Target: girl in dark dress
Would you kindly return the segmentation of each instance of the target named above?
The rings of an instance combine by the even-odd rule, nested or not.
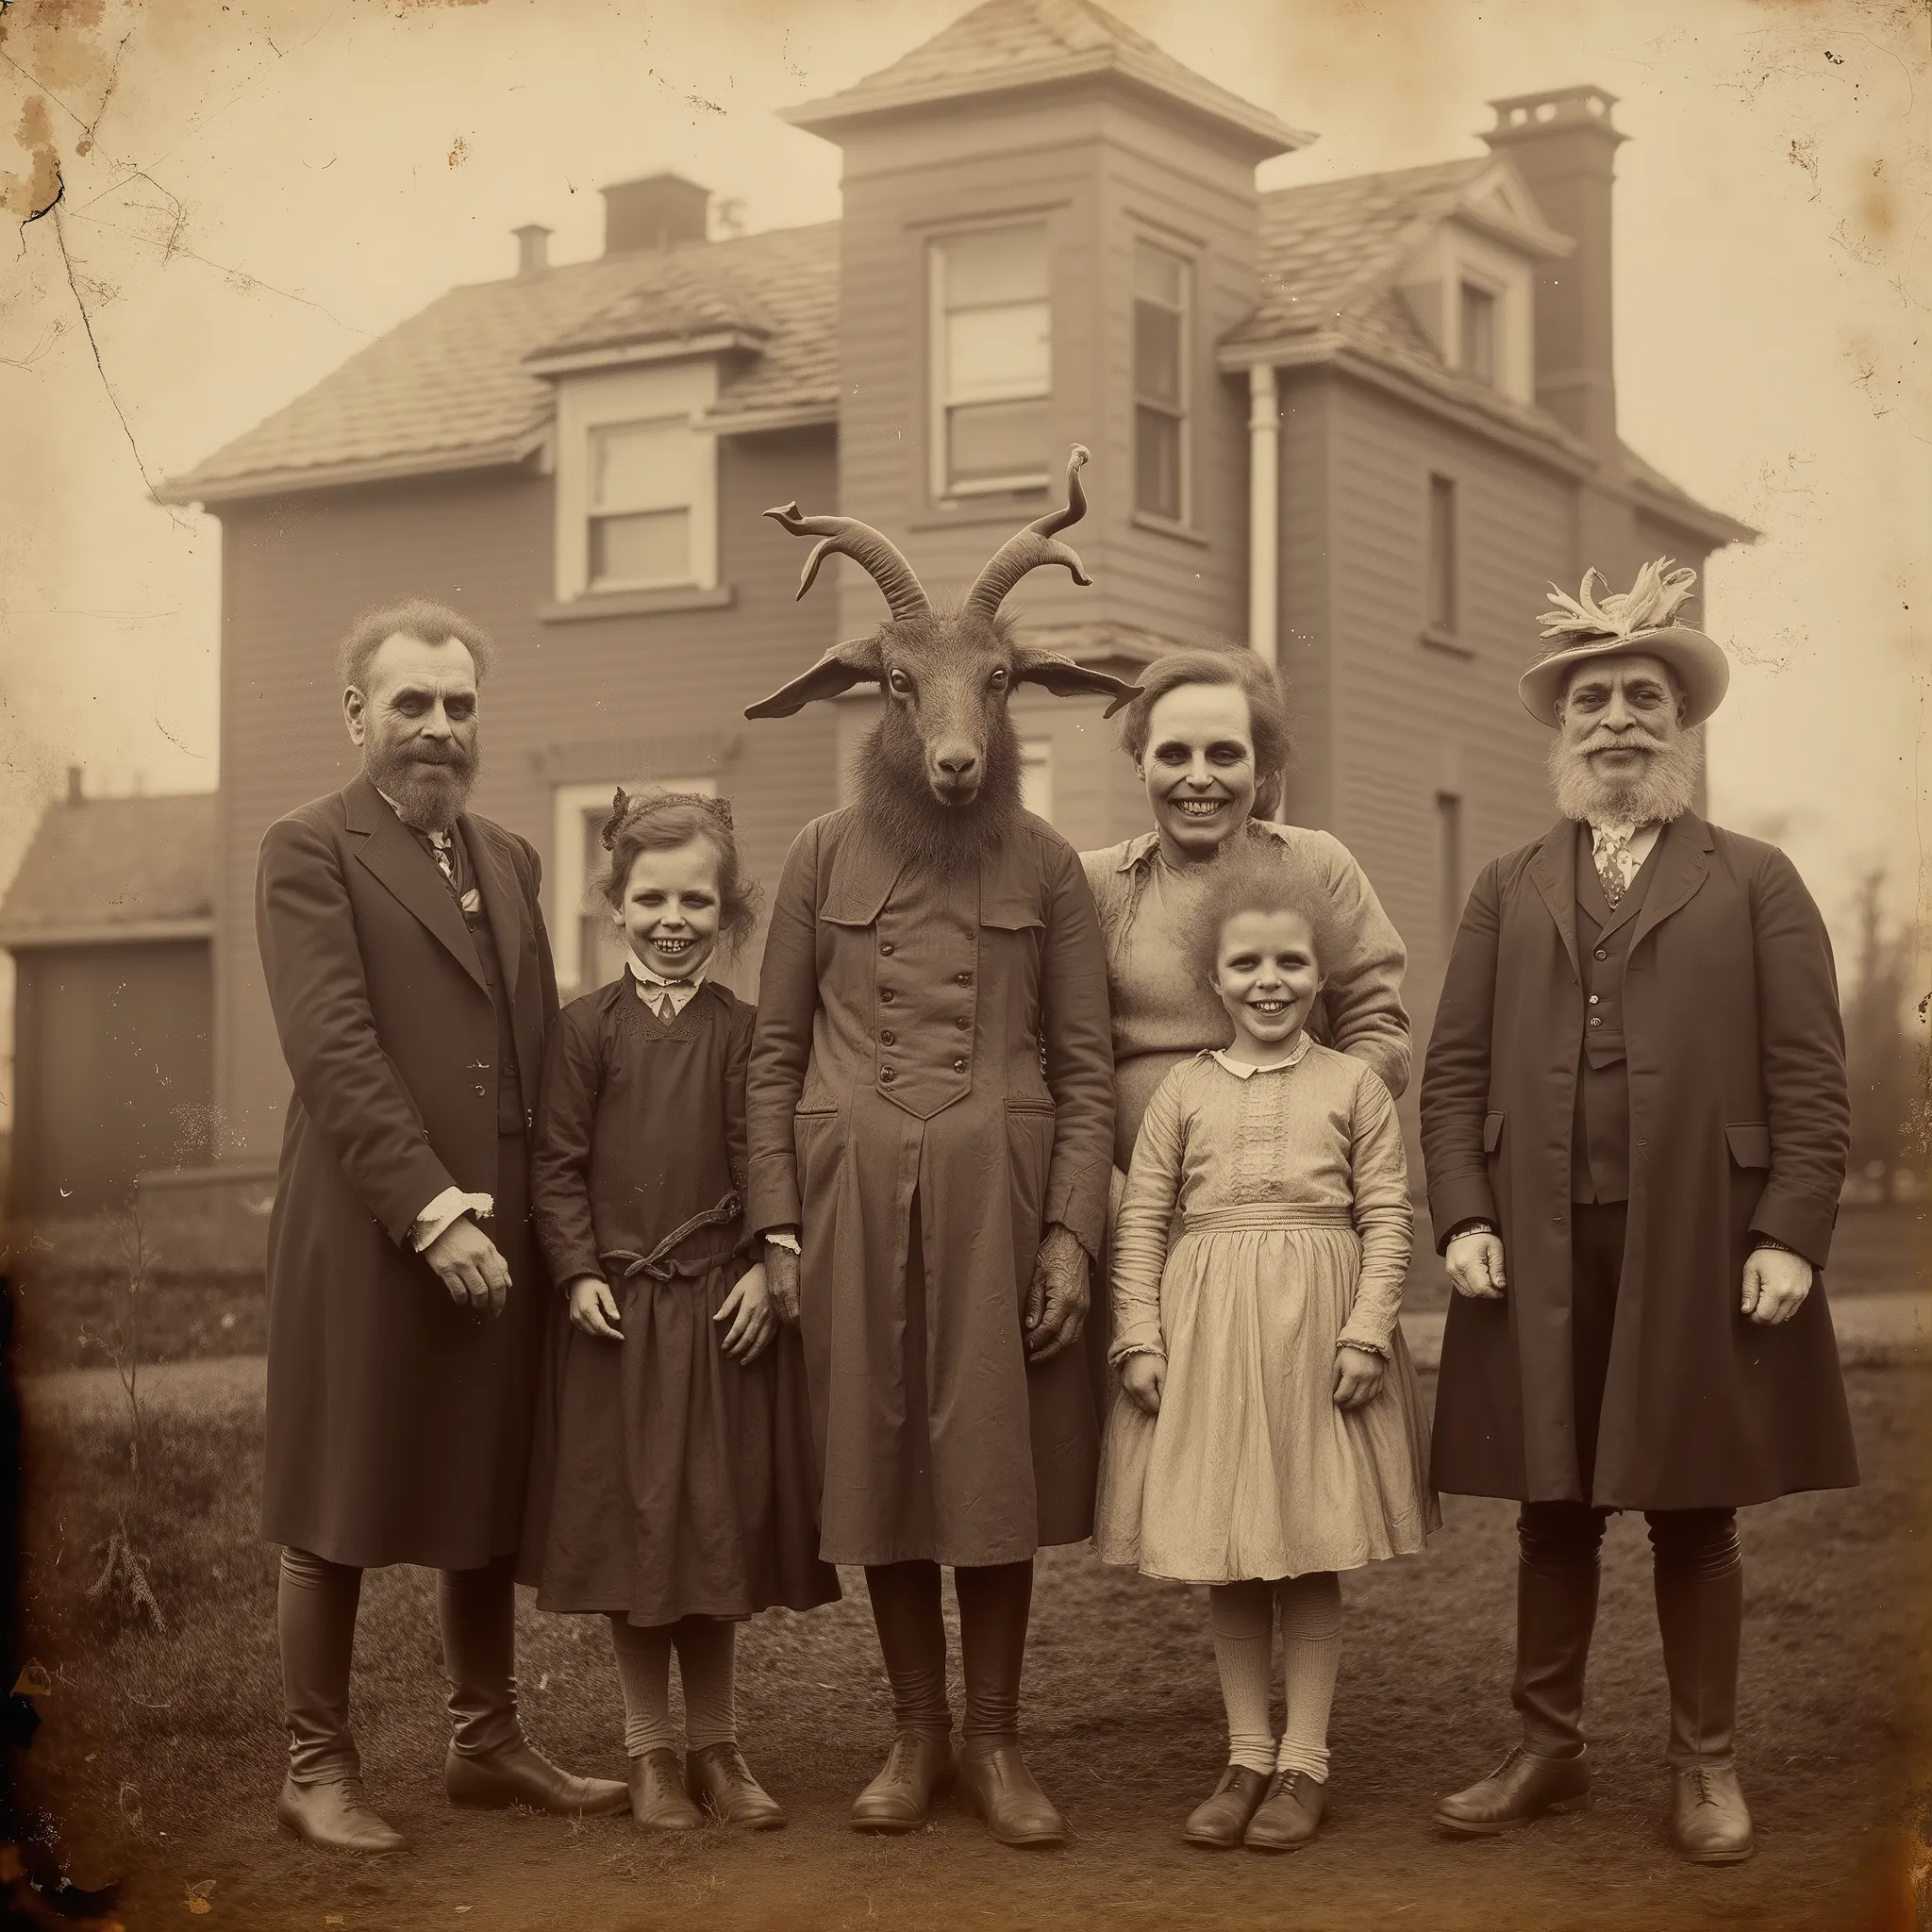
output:
[[[785,1814],[752,1776],[737,1745],[732,1687],[736,1622],[774,1605],[801,1610],[838,1597],[837,1572],[820,1560],[812,1442],[798,1333],[780,1324],[741,1216],[746,1159],[745,1072],[755,1011],[706,974],[756,922],[756,888],[741,875],[728,808],[717,800],[671,792],[629,799],[620,791],[603,836],[611,857],[602,890],[631,948],[624,978],[575,1000],[558,1018],[546,1058],[532,1155],[533,1216],[557,1291],[539,1407],[522,1572],[545,1610],[608,1615],[623,1690],[633,1817],[640,1829],[685,1830],[702,1824],[701,1804],[724,1822],[769,1829]],[[675,1647],[684,1694],[688,1756],[680,1767],[669,1706],[669,1662]]]

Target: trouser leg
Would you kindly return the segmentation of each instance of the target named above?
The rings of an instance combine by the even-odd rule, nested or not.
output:
[[[284,1688],[285,1719],[290,1740],[290,1778],[298,1785],[325,1784],[360,1775],[360,1759],[348,1725],[348,1704],[355,1632],[362,1574],[358,1567],[338,1564],[299,1549],[283,1549],[277,1583],[277,1625]]]
[[[737,1741],[735,1708],[735,1621],[690,1615],[674,1626],[673,1636],[677,1655],[684,1700],[687,1749],[694,1754],[714,1745]]]
[[[1741,1558],[1734,1509],[1646,1511],[1653,1547],[1655,1593],[1671,1697],[1670,1764],[1681,1768],[1702,1763],[1728,1766],[1733,1758],[1742,1604]]]
[[[946,1639],[941,1603],[941,1567],[933,1561],[917,1560],[866,1567],[866,1576],[881,1653],[891,1687],[897,1728],[946,1738],[951,1731],[951,1716],[946,1689]]]
[[[999,1565],[957,1567],[954,1580],[959,1605],[966,1706],[961,1736],[969,1749],[977,1744],[1018,1742],[1020,1692],[1029,1619],[1034,1566],[1031,1558]]]
[[[502,1557],[478,1569],[439,1574],[438,1604],[446,1672],[450,1682],[448,1707],[453,1726],[453,1748],[458,1757],[477,1757],[514,1748],[524,1741],[518,1718],[514,1669],[514,1557]]]
[[[1517,1662],[1510,1698],[1522,1720],[1524,1749],[1541,1757],[1572,1757],[1583,1751],[1582,1717],[1586,1669],[1598,1600],[1600,1549],[1607,1512],[1574,1502],[1525,1503],[1519,1515]]]

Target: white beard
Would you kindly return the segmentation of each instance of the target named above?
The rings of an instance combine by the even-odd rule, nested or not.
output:
[[[1640,774],[1626,781],[1607,781],[1597,777],[1587,754],[1557,739],[1548,755],[1547,767],[1561,814],[1568,819],[1593,824],[1626,824],[1671,823],[1691,807],[1702,768],[1702,741],[1690,733],[1681,733],[1649,752]]]

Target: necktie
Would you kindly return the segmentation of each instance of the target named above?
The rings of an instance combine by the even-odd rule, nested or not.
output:
[[[1614,911],[1627,889],[1624,866],[1634,827],[1603,826],[1591,828],[1595,863],[1607,903]]]

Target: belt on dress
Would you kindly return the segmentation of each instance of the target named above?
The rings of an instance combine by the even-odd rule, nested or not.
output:
[[[676,1259],[670,1258],[676,1248],[694,1233],[708,1227],[725,1225],[738,1219],[742,1211],[741,1196],[734,1190],[713,1208],[700,1211],[678,1225],[654,1247],[649,1256],[620,1248],[603,1252],[599,1257],[608,1268],[623,1264],[620,1277],[628,1280],[641,1274],[660,1283],[700,1276],[731,1257],[736,1248],[710,1255]]]
[[[1286,1204],[1252,1203],[1204,1208],[1184,1215],[1182,1233],[1311,1228],[1355,1229],[1351,1209],[1345,1207],[1300,1206]]]

